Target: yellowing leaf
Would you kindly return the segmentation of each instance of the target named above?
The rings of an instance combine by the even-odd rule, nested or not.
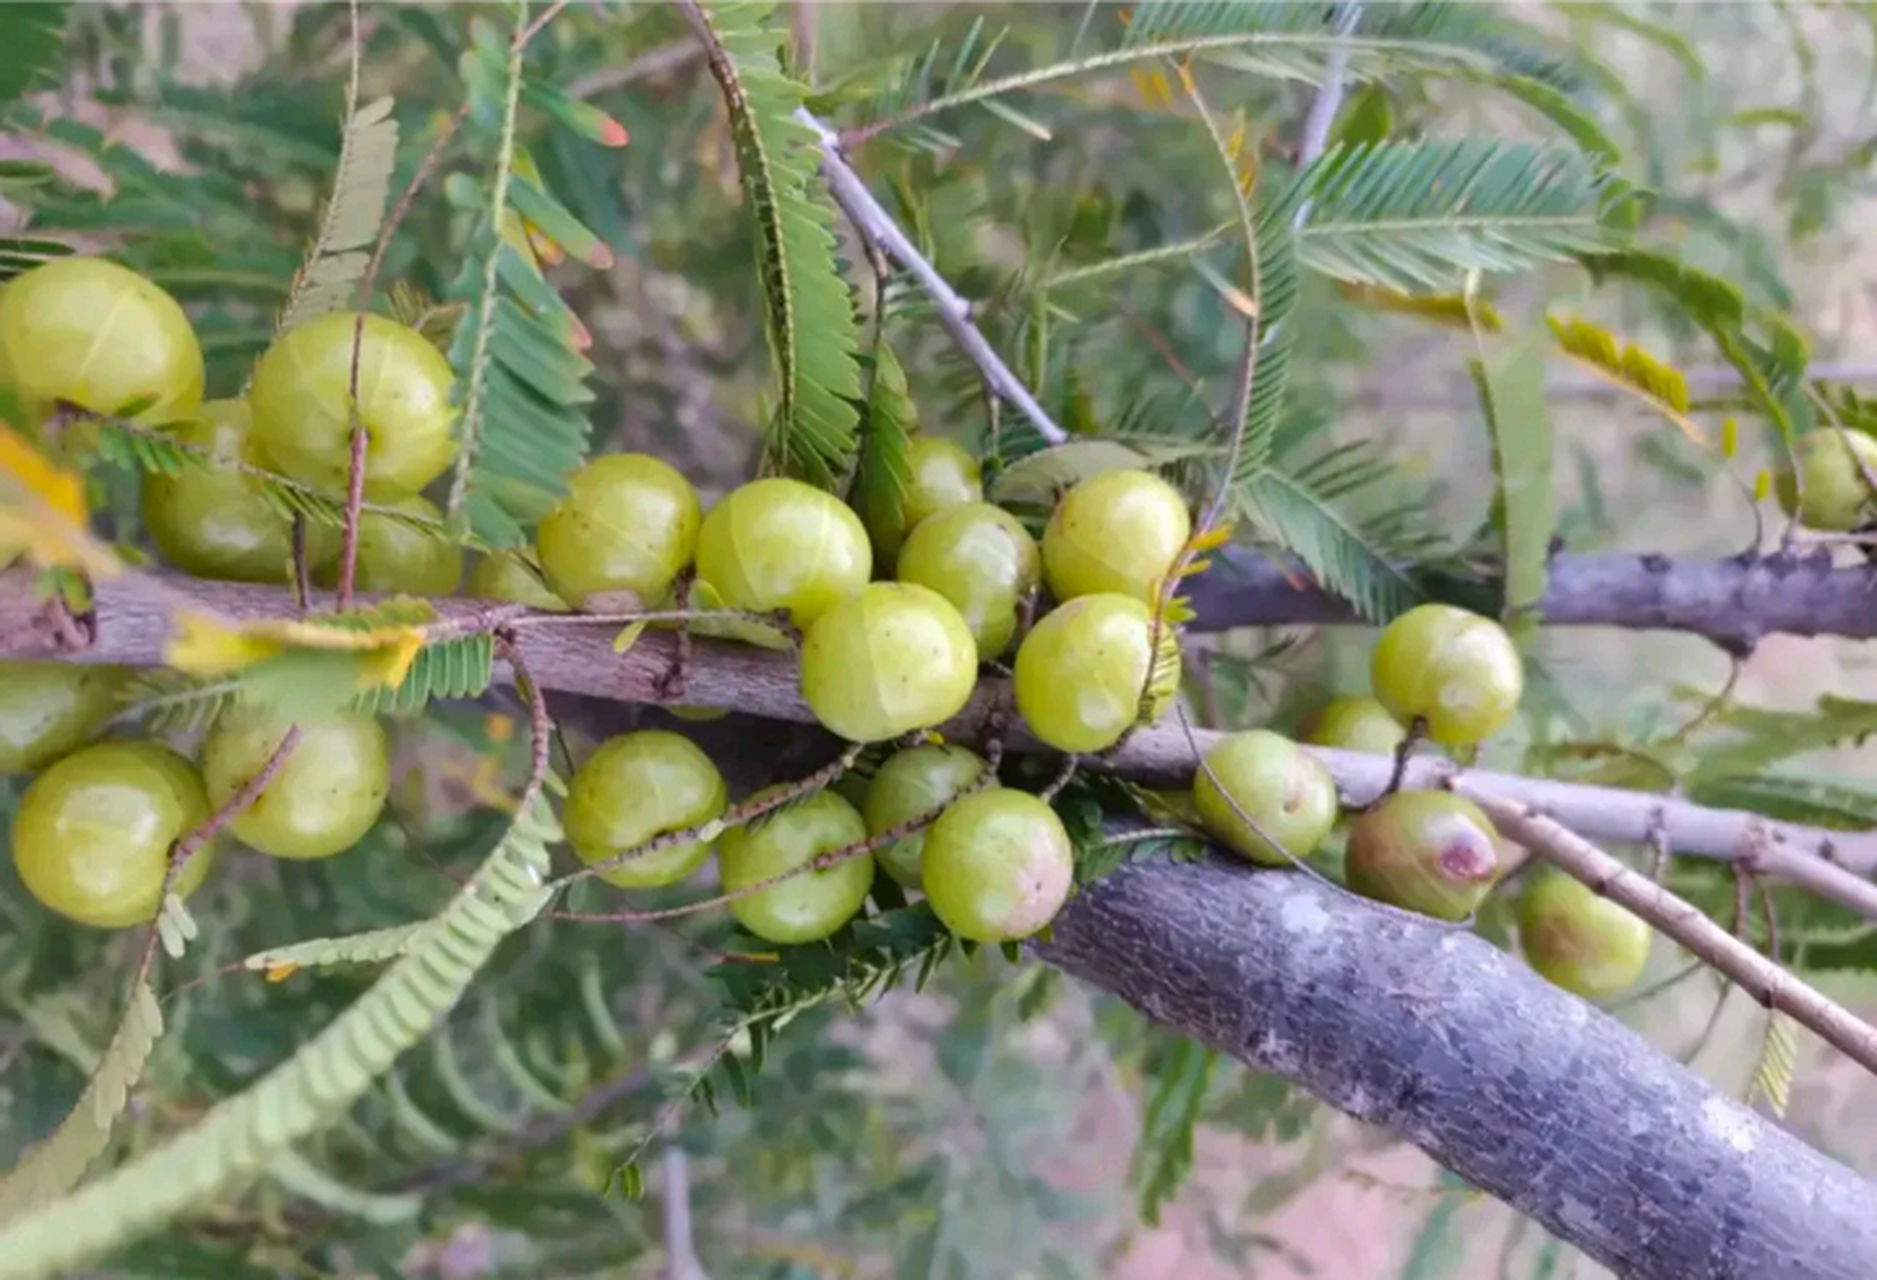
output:
[[[619,631],[611,642],[612,650],[617,654],[623,654],[635,645],[644,633],[648,625],[646,621],[640,620],[628,624]]]
[[[1134,84],[1144,104],[1151,108],[1164,109],[1170,106],[1172,99],[1171,88],[1165,76],[1160,72],[1136,66],[1130,73]]]
[[[82,478],[52,462],[25,437],[0,422],[0,564],[10,563],[24,553],[38,566],[72,568],[94,578],[110,577],[124,569],[116,554],[89,533]]]
[[[1735,417],[1729,416],[1721,423],[1720,446],[1721,457],[1730,461],[1738,451],[1738,423]]]
[[[1753,492],[1755,501],[1764,501],[1772,491],[1773,485],[1773,478],[1770,470],[1763,467],[1756,472],[1753,485]]]
[[[188,675],[215,676],[235,673],[295,649],[359,654],[357,685],[360,689],[401,684],[427,639],[422,627],[408,623],[352,628],[307,620],[273,619],[237,622],[203,612],[187,610],[179,612],[165,658],[167,665]]]

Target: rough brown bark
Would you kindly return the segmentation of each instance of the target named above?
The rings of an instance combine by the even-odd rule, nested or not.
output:
[[[1147,1016],[1256,1068],[1287,1078],[1344,1112],[1393,1132],[1630,1280],[1866,1280],[1877,1273],[1877,1187],[1704,1083],[1614,1020],[1554,987],[1473,934],[1358,901],[1294,872],[1251,873],[1222,861],[1134,864],[1088,888],[1058,918],[1042,958],[1125,999]]]

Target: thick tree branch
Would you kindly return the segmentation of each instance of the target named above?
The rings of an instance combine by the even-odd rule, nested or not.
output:
[[[1877,1188],[1700,1080],[1612,1019],[1549,984],[1475,935],[1355,901],[1299,874],[1250,874],[1220,859],[1186,864],[1141,863],[1123,869],[1072,898],[1038,953],[1052,964],[1117,994],[1151,1018],[1252,1066],[1288,1078],[1339,1109],[1397,1134],[1630,1280],[1860,1280],[1877,1272]]]
[[[1766,556],[1679,561],[1652,555],[1558,555],[1552,561],[1540,611],[1547,625],[1602,626],[1634,630],[1667,629],[1707,637],[1731,652],[1745,652],[1767,634],[1832,635],[1858,639],[1877,637],[1877,566],[1834,567],[1827,549],[1775,553]],[[1189,594],[1198,616],[1188,630],[1213,631],[1248,625],[1339,624],[1357,621],[1347,602],[1315,585],[1305,572],[1240,548],[1215,556],[1213,568],[1193,584]]]
[[[1877,833],[1832,832],[1637,791],[1464,770],[1436,757],[1411,760],[1404,779],[1407,787],[1455,786],[1469,793],[1494,796],[1548,815],[1597,843],[1642,844],[1658,841],[1674,852],[1727,861],[1749,860],[1756,871],[1781,878],[1802,864],[1810,887],[1877,918],[1877,887],[1864,877],[1877,870]],[[662,688],[675,640],[666,633],[647,633],[622,656],[611,648],[617,625],[570,620],[566,615],[537,614],[510,621],[522,658],[545,690],[623,702],[726,707],[762,718],[810,724],[814,718],[798,693],[793,657],[744,645],[697,640],[683,691],[674,699]],[[171,625],[168,613],[182,599],[231,617],[294,617],[291,595],[281,588],[127,574],[98,584],[94,641],[73,659],[147,666],[161,664]],[[1087,762],[1156,786],[1189,786],[1197,762],[1182,728],[1169,720],[1132,736],[1118,752]],[[60,656],[57,635],[34,625],[45,607],[33,597],[31,574],[0,574],[0,655],[20,657]],[[1349,802],[1366,803],[1387,784],[1392,758],[1314,747]],[[1007,695],[1002,681],[985,680],[963,713],[942,729],[953,737],[975,737]],[[436,601],[440,614],[454,617],[486,613],[487,603],[464,599]],[[1013,749],[1040,749],[1018,723],[1010,732]],[[1219,735],[1202,730],[1194,736],[1202,753]],[[315,607],[329,607],[331,594],[315,594]]]

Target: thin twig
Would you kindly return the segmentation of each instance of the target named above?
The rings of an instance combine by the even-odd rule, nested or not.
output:
[[[1798,979],[1717,924],[1699,909],[1658,885],[1552,819],[1522,805],[1481,794],[1468,793],[1504,835],[1545,858],[1599,893],[1635,914],[1747,990],[1764,1006],[1787,1013],[1870,1071],[1877,1073],[1877,1029]]]
[[[690,1189],[687,1156],[679,1142],[669,1141],[661,1153],[662,1187],[662,1220],[668,1263],[665,1280],[710,1280],[696,1252],[691,1221]]]
[[[1044,440],[1055,444],[1068,440],[1068,433],[1052,419],[1013,371],[1009,368],[970,318],[971,308],[915,246],[845,160],[838,137],[806,109],[800,109],[795,117],[816,132],[822,155],[822,171],[834,199],[860,235],[912,274],[932,300],[939,323],[980,371],[987,385],[1006,403],[1023,415]]]
[[[1306,165],[1318,158],[1326,148],[1329,134],[1346,93],[1349,52],[1347,45],[1339,43],[1332,48],[1327,59],[1324,79],[1304,123],[1299,142],[1297,156],[1299,165]],[[1338,16],[1337,33],[1343,36],[1349,35],[1359,20],[1362,4],[1351,1]],[[1297,217],[1300,223],[1307,214],[1307,207],[1298,209]]]

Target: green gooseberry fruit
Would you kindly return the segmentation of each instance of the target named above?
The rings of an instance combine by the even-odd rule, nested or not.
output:
[[[996,788],[965,796],[946,810],[928,831],[922,862],[922,889],[935,914],[953,935],[976,942],[999,943],[1029,938],[1053,921],[1070,894],[1074,875],[1073,848],[1061,820],[1050,805],[1034,795],[1014,789]]]
[[[594,750],[572,775],[563,815],[565,834],[574,853],[589,866],[609,860],[666,832],[682,830],[717,819],[727,810],[727,784],[709,756],[683,735],[663,730],[640,730],[611,737]],[[651,888],[675,884],[692,874],[712,852],[713,841],[698,839],[662,848],[599,873],[600,878],[623,888]]]
[[[11,826],[12,857],[22,883],[44,906],[78,923],[108,930],[150,921],[158,911],[172,844],[206,820],[211,810],[200,774],[186,760],[159,742],[113,740],[90,745],[52,764],[35,778],[22,797]],[[173,892],[186,899],[206,878],[216,851],[213,840],[195,853],[177,879]]]
[[[945,597],[958,609],[970,627],[981,658],[994,658],[1006,650],[1015,636],[1021,599],[1037,586],[1040,575],[1040,553],[1030,533],[1009,513],[989,503],[975,502],[952,506],[927,517],[910,531],[899,551],[896,570],[898,580],[925,586]]]
[[[520,604],[542,611],[567,612],[569,608],[565,601],[546,586],[540,573],[521,550],[505,549],[481,555],[471,570],[463,593],[472,598]]]
[[[834,496],[794,479],[771,477],[750,482],[729,493],[702,519],[696,549],[697,577],[711,585],[727,608],[762,613],[785,609],[795,627],[805,629],[822,614],[866,585],[872,575],[872,552],[865,529],[854,512]]]
[[[345,494],[349,482],[352,427],[351,371],[359,314],[332,311],[301,324],[276,339],[255,365],[249,391],[256,447],[274,470],[331,493]],[[443,353],[418,331],[381,315],[366,313],[358,348],[357,416],[366,435],[365,486],[375,500],[414,494],[442,473],[454,455],[453,373]]]
[[[1824,428],[1801,435],[1794,446],[1794,464],[1781,469],[1774,484],[1781,509],[1807,527],[1820,531],[1847,532],[1861,527],[1877,516],[1877,495],[1866,476],[1877,477],[1877,440],[1858,430]]]
[[[1423,718],[1428,738],[1447,747],[1477,744],[1505,725],[1517,710],[1525,684],[1521,657],[1506,631],[1496,621],[1447,604],[1418,605],[1397,617],[1383,630],[1371,657],[1371,684],[1377,698],[1403,726]]]
[[[968,749],[953,745],[925,744],[897,752],[882,764],[865,790],[862,812],[870,839],[946,803],[977,782],[987,767],[986,760]],[[876,862],[900,885],[913,889],[920,885],[922,852],[930,828],[913,833],[875,851]]]
[[[280,859],[307,860],[331,857],[353,848],[378,821],[389,795],[390,755],[386,733],[374,715],[346,709],[292,722],[269,710],[238,705],[221,715],[202,745],[203,770],[209,796],[219,808],[263,770],[295,722],[301,737],[253,802],[229,822],[228,831],[254,850]]]
[[[141,508],[143,522],[158,552],[174,566],[198,578],[284,585],[292,577],[292,521],[266,500],[260,479],[236,469],[236,464],[260,465],[250,440],[251,415],[245,399],[226,399],[204,403],[197,418],[173,426],[168,434],[208,452],[210,467],[188,469],[173,475],[151,472],[142,481]],[[338,553],[340,534],[336,528],[310,519],[305,524],[308,565],[324,564]]]
[[[629,591],[642,607],[653,607],[664,597],[694,554],[701,518],[700,502],[688,479],[666,463],[643,453],[615,453],[592,458],[569,477],[567,494],[537,526],[536,540],[547,581],[557,595],[578,607],[586,607],[590,597]]]
[[[463,548],[449,541],[441,528],[427,532],[379,511],[366,510],[360,519],[356,555],[354,585],[358,592],[436,597],[454,594],[463,578]],[[414,495],[381,506],[441,526],[443,513],[427,499]],[[336,558],[317,567],[312,577],[320,587],[335,587],[340,567]]]
[[[0,772],[15,773],[36,771],[90,741],[117,707],[117,699],[129,675],[127,668],[97,664],[0,661]]]
[[[1406,736],[1406,730],[1376,698],[1364,695],[1334,697],[1316,712],[1306,724],[1302,740],[1314,745],[1375,754],[1392,755]]]
[[[893,512],[881,493],[868,494],[866,524],[878,557],[890,561],[899,551],[909,533],[934,514],[959,505],[980,502],[984,495],[979,461],[956,443],[944,438],[917,435],[907,441],[905,451],[907,481],[898,513]]]
[[[975,686],[978,656],[970,631],[954,606],[938,593],[914,584],[881,582],[871,583],[818,617],[805,632],[800,661],[800,691],[819,723],[851,742],[878,742],[943,723],[964,708]]]
[[[1648,961],[1653,935],[1648,924],[1622,906],[1598,894],[1573,877],[1554,868],[1540,868],[1520,897],[1517,916],[1521,952],[1535,971],[1559,987],[1590,999],[1605,999],[1629,989],[1640,979]]]
[[[1282,867],[1312,854],[1327,837],[1339,813],[1336,786],[1326,766],[1289,739],[1266,729],[1227,734],[1205,754],[1206,768],[1195,772],[1194,801],[1206,830],[1225,845],[1254,863]],[[1265,835],[1282,847],[1274,848]]]
[[[1125,469],[1099,473],[1075,485],[1058,502],[1043,533],[1041,551],[1044,579],[1053,597],[1064,602],[1083,595],[1113,593],[1131,596],[1150,605],[1157,600],[1163,581],[1191,536],[1191,517],[1185,500],[1168,482],[1147,471]]]
[[[1440,919],[1460,921],[1476,910],[1503,870],[1499,834],[1484,813],[1473,803],[1448,791],[1405,791],[1393,793],[1354,818],[1349,827],[1345,855],[1345,881],[1358,894]]]
[[[100,258],[72,256],[49,260],[14,277],[0,293],[0,369],[32,424],[42,422],[60,401],[103,416],[142,405],[131,418],[143,424],[162,424],[194,414],[201,407],[206,366],[198,340],[182,307],[170,294],[133,270]]]
[[[866,841],[866,826],[858,810],[840,795],[825,789],[724,834],[719,842],[718,857],[724,890],[734,893],[805,866],[815,858]],[[729,909],[742,927],[754,936],[780,944],[799,944],[826,939],[857,915],[872,884],[873,864],[869,858],[854,857],[825,868],[805,871],[732,901]],[[780,785],[758,792],[753,801],[784,789]]]
[[[1182,665],[1173,626],[1160,627],[1159,662],[1152,662],[1152,615],[1147,605],[1132,596],[1104,593],[1076,597],[1046,614],[1019,643],[1013,681],[1017,709],[1033,734],[1042,742],[1064,753],[1096,753],[1114,745],[1141,717],[1140,703],[1151,668],[1155,676],[1146,721],[1158,719],[1177,689]]]

